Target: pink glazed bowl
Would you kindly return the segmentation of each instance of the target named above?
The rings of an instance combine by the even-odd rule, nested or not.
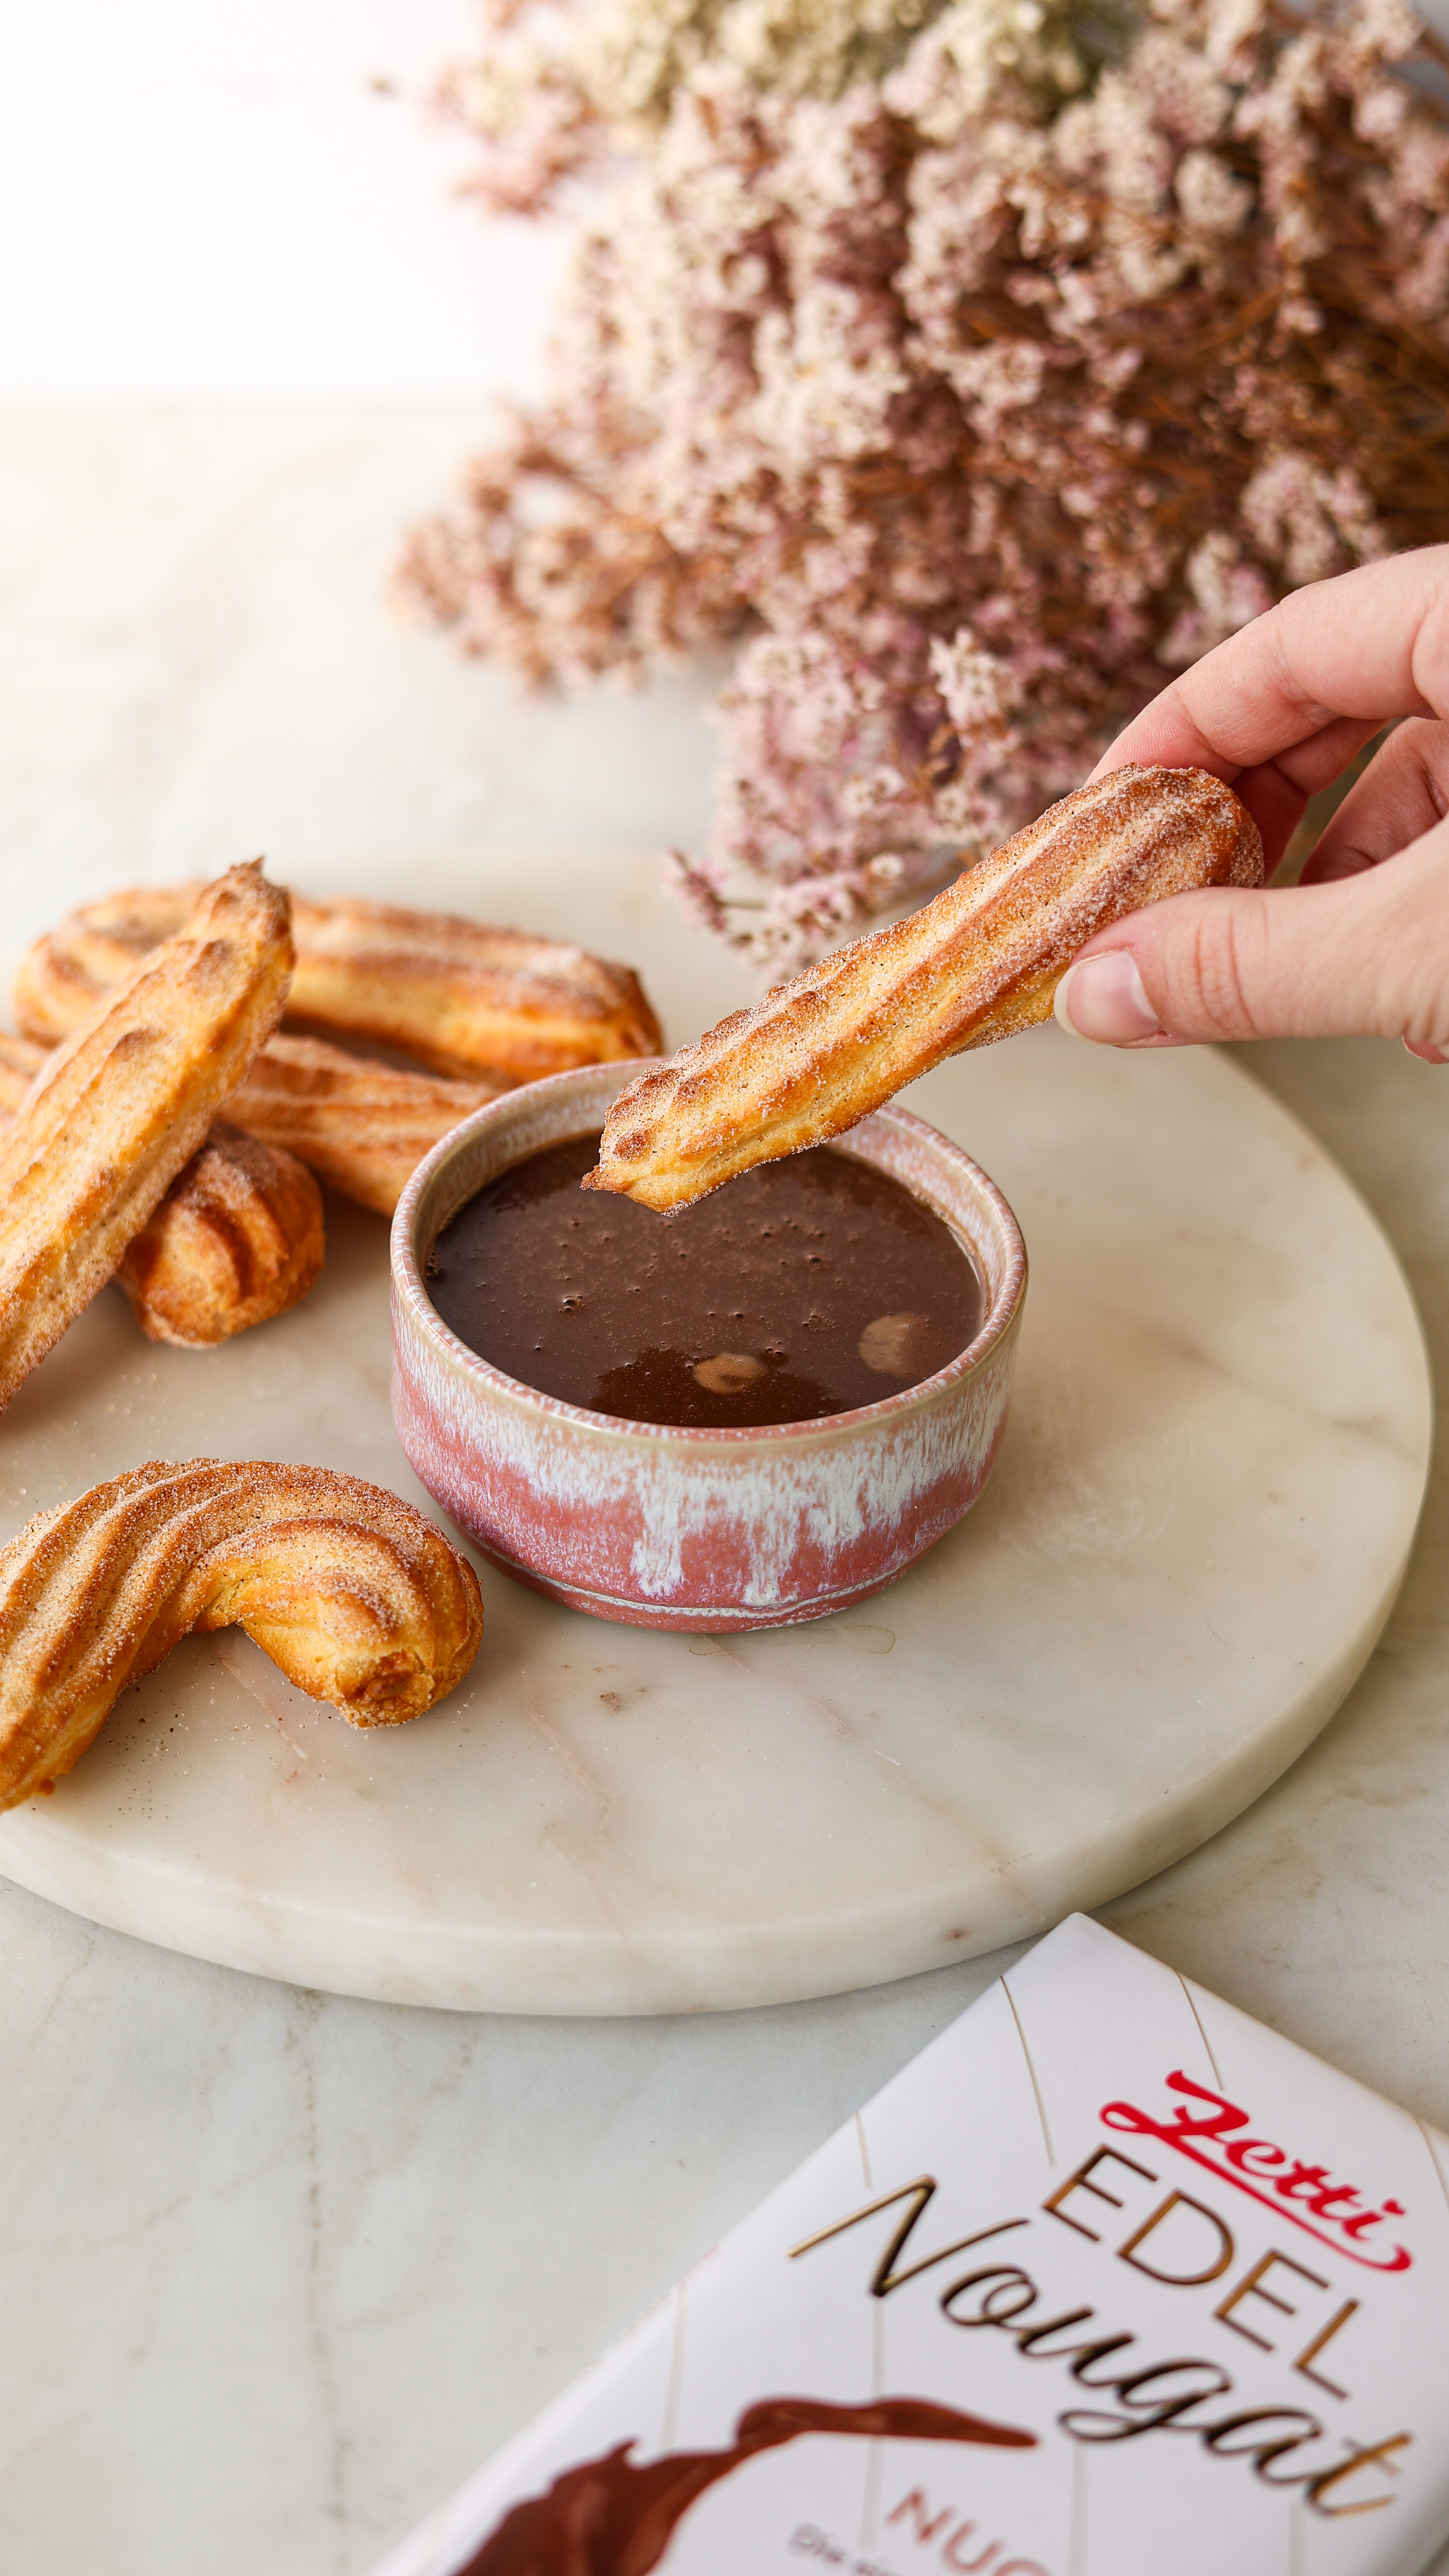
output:
[[[443,1139],[414,1173],[395,1214],[392,1237],[393,1415],[403,1448],[425,1487],[480,1550],[508,1574],[574,1608],[622,1623],[708,1633],[811,1621],[847,1607],[886,1586],[947,1532],[977,1500],[991,1471],[1005,1422],[1027,1278],[1025,1246],[1007,1201],[965,1153],[917,1117],[889,1106],[838,1139],[837,1148],[895,1177],[943,1218],[969,1250],[986,1289],[986,1318],[972,1344],[938,1374],[868,1406],[815,1421],[721,1430],[633,1423],[577,1407],[525,1386],[478,1357],[441,1321],[423,1284],[433,1241],[462,1204],[506,1168],[550,1144],[600,1129],[608,1106],[640,1066],[630,1063],[583,1068],[530,1084],[484,1107]]]

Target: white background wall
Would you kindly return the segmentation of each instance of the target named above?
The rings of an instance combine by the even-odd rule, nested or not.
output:
[[[526,390],[535,379],[540,331],[560,244],[532,225],[487,225],[448,191],[467,163],[460,141],[425,121],[421,101],[440,64],[473,42],[470,0],[0,0],[0,404],[298,401],[466,402],[497,386]],[[1449,32],[1449,0],[1427,0],[1425,15]]]
[[[0,405],[146,402],[474,402],[491,389],[532,389],[560,238],[533,224],[486,224],[455,192],[468,147],[424,112],[440,64],[475,44],[470,0],[0,0]],[[1429,21],[1449,34],[1449,0],[1420,0]]]
[[[256,849],[298,883],[318,858],[562,844],[657,849],[704,839],[715,744],[703,716],[712,674],[675,671],[636,693],[525,694],[510,673],[460,659],[448,638],[405,631],[387,608],[387,574],[406,527],[448,499],[456,472],[483,441],[488,394],[535,389],[562,238],[535,225],[487,222],[456,193],[468,146],[426,112],[438,71],[476,42],[472,0],[0,0],[0,952],[31,935],[63,905],[130,879],[206,873]]]
[[[463,141],[424,115],[424,98],[440,66],[474,42],[467,0],[89,0],[0,0],[0,403],[469,400],[498,385],[527,390],[559,244],[532,225],[487,225],[451,191],[468,159]]]

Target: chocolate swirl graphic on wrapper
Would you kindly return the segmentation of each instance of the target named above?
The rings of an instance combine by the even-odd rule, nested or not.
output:
[[[630,2460],[633,2440],[563,2472],[546,2493],[514,2506],[455,2576],[647,2576],[658,2567],[677,2525],[698,2497],[753,2457],[810,2433],[949,2442],[1005,2448],[1035,2447],[1036,2435],[926,2401],[901,2397],[885,2397],[853,2407],[798,2397],[760,2401],[740,2415],[733,2446],[726,2450],[671,2453],[636,2467]]]

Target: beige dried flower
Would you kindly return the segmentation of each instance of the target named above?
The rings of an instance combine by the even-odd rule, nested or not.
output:
[[[487,0],[487,67],[455,74],[449,95],[480,139],[479,190],[492,204],[543,205],[585,174],[609,179],[582,227],[545,406],[512,413],[451,511],[413,536],[404,587],[472,650],[567,683],[727,641],[737,653],[721,706],[725,751],[711,852],[676,872],[694,914],[779,970],[971,854],[1079,779],[1104,739],[1163,679],[1298,584],[1449,531],[1449,126],[1430,92],[1401,73],[1423,36],[1403,0],[1320,0],[1295,20],[1265,0],[1160,0],[1093,10],[1037,1],[817,0],[609,0],[595,10]]]

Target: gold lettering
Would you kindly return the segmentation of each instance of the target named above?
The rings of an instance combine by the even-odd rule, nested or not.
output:
[[[796,2259],[905,2199],[913,2202],[878,2263],[870,2284],[873,2295],[879,2298],[954,2255],[992,2237],[1028,2224],[1024,2218],[1000,2222],[954,2242],[900,2272],[894,2268],[916,2225],[939,2187],[934,2177],[926,2176],[874,2201],[789,2249],[789,2259]]]
[[[1204,2448],[1217,2456],[1248,2459],[1270,2486],[1302,2483],[1301,2474],[1289,2480],[1265,2478],[1267,2464],[1322,2438],[1323,2429],[1317,2418],[1298,2408],[1268,2406],[1252,2408],[1224,2418],[1203,2432]],[[1246,2431],[1248,2442],[1230,2446],[1226,2437]],[[1269,2425],[1284,2428],[1269,2435],[1263,2429]]]
[[[1160,2206],[1117,2250],[1119,2257],[1155,2280],[1174,2286],[1201,2286],[1221,2276],[1230,2266],[1234,2257],[1233,2239],[1226,2225],[1210,2210],[1191,2196],[1174,2190]],[[1197,2212],[1217,2233],[1220,2249],[1217,2260],[1203,2270],[1185,2275],[1170,2274],[1140,2260],[1136,2251],[1179,2205]]]
[[[1357,2310],[1361,2303],[1356,2299],[1349,2299],[1338,2310],[1330,2321],[1294,2361],[1292,2366],[1328,2392],[1345,2399],[1350,2393],[1309,2366]]]
[[[1101,2242],[1100,2235],[1061,2208],[1061,2203],[1076,2189],[1084,2189],[1114,2209],[1121,2209],[1125,2203],[1089,2178],[1103,2159],[1119,2162],[1143,2178],[1155,2182],[1158,2178],[1134,2161],[1105,2146],[1100,2146],[1042,2203],[1043,2211],[1056,2217],[1094,2242]]]
[[[1271,2249],[1257,2261],[1214,2310],[1215,2317],[1261,2349],[1271,2352],[1277,2349],[1276,2345],[1237,2319],[1232,2312],[1246,2297],[1254,2296],[1290,2318],[1299,2312],[1272,2291],[1261,2286],[1268,2272],[1276,2265],[1293,2271],[1318,2289],[1327,2289],[1327,2282],[1292,2259]]]
[[[1390,2455],[1407,2447],[1415,2437],[1405,2432],[1365,2449],[1355,2449],[1347,2459],[1334,2468],[1320,2473],[1305,2483],[1305,2498],[1327,2518],[1341,2518],[1384,2507],[1395,2500],[1386,2494],[1347,2505],[1323,2506],[1322,2497],[1343,2480],[1376,2463],[1386,2466],[1396,2475],[1399,2468]]]

